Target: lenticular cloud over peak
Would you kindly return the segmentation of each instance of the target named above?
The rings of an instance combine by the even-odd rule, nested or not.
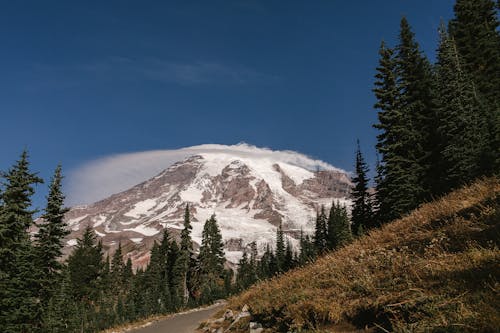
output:
[[[212,156],[219,154],[224,154],[251,160],[264,159],[294,165],[312,171],[319,170],[334,170],[343,171],[323,161],[314,159],[294,151],[278,151],[265,148],[261,148],[243,143],[234,145],[207,144],[171,150],[156,150],[112,155],[89,162],[80,167],[70,171],[66,185],[68,196],[67,205],[88,204],[103,199],[113,194],[123,191],[156,175],[173,164],[195,155],[208,154]]]

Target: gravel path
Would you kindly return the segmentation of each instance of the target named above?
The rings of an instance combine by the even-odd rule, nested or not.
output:
[[[223,307],[225,304],[217,304],[209,307],[184,313],[174,315],[166,319],[160,321],[154,322],[150,325],[145,327],[132,330],[127,332],[134,333],[193,333],[199,327],[199,323],[209,318]]]

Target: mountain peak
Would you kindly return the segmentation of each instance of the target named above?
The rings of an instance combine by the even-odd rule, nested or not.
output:
[[[92,204],[73,208],[65,215],[72,232],[67,240],[67,252],[88,224],[102,240],[105,251],[113,251],[120,241],[137,266],[147,262],[149,251],[154,241],[160,239],[164,228],[168,228],[176,238],[182,228],[183,209],[190,202],[193,224],[192,238],[195,243],[200,244],[203,224],[211,215],[215,214],[225,242],[227,259],[234,263],[239,259],[245,246],[255,240],[262,251],[267,243],[273,244],[277,225],[282,223],[290,241],[296,244],[297,230],[312,231],[315,212],[320,205],[329,205],[335,198],[349,205],[348,197],[351,185],[348,174],[321,161],[316,161],[296,152],[279,152],[243,144],[233,146],[211,145],[197,146],[183,149],[191,153],[170,164],[165,170],[137,185]],[[318,168],[319,162],[324,164],[322,169]]]

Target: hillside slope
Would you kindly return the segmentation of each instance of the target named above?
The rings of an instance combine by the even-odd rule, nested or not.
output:
[[[497,332],[500,326],[500,250],[500,179],[484,179],[471,186],[452,193],[432,203],[425,204],[408,216],[374,231],[344,248],[323,257],[314,263],[278,278],[258,284],[246,292],[230,300],[228,307],[232,309],[240,309],[247,303],[253,316],[252,320],[260,322],[271,332],[286,332],[291,329],[314,328],[330,332],[353,331],[365,328],[369,331],[390,332],[461,332],[468,331]]]

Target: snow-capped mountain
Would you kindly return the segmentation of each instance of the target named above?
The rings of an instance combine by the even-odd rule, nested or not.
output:
[[[90,225],[101,240],[106,251],[113,252],[120,241],[126,253],[131,256],[136,265],[144,265],[149,259],[149,251],[154,241],[161,239],[164,228],[168,228],[174,238],[178,236],[182,227],[184,208],[189,202],[193,228],[192,236],[195,243],[200,244],[204,222],[215,213],[224,240],[227,259],[234,264],[239,259],[245,246],[255,240],[262,251],[267,243],[273,244],[277,226],[281,223],[290,241],[296,244],[301,228],[305,232],[312,232],[317,208],[321,205],[330,205],[334,199],[348,205],[351,182],[346,172],[321,162],[321,169],[314,160],[296,152],[277,152],[246,145],[227,146],[210,145],[211,149],[199,150],[195,154],[175,163],[154,177],[127,190],[90,205],[73,207],[66,215],[66,220],[71,230],[66,242],[65,252],[69,253],[86,226]],[[280,154],[287,154],[286,160]]]

